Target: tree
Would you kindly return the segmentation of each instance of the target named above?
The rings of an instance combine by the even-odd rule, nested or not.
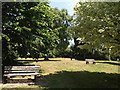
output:
[[[70,36],[69,30],[71,26],[72,16],[68,15],[68,13],[66,9],[58,10],[60,9],[54,8],[53,7],[53,11],[55,15],[54,22],[53,20],[54,24],[53,28],[59,29],[58,30],[58,34],[59,40],[57,40],[58,44],[57,48],[56,49],[58,52],[58,54],[65,52],[65,51],[67,48],[69,44],[69,40],[71,39]]]
[[[85,43],[85,44],[80,47],[82,48],[86,48],[94,54],[95,51],[98,51],[102,53],[104,52],[105,53],[113,55],[115,57],[120,56],[120,35],[119,37],[120,31],[120,15],[119,11],[120,7],[119,8],[120,2],[102,2],[104,3],[97,2],[99,3],[91,2],[86,2],[82,3],[80,2],[76,5],[75,10],[74,21],[74,25],[73,30],[76,36],[82,39]],[[109,53],[109,48],[111,48],[111,50]]]
[[[13,59],[15,59],[17,57],[28,57],[28,53],[30,54],[29,56],[33,58],[37,57],[41,57],[45,54],[49,54],[52,53],[54,47],[55,48],[57,46],[56,42],[59,38],[57,34],[59,32],[54,28],[53,30],[52,26],[53,27],[54,14],[51,11],[51,9],[47,2],[43,2],[35,3],[37,2],[32,3],[24,2],[4,2],[6,3],[2,3],[3,11],[2,15],[3,17],[3,22],[2,29],[3,29],[2,33],[3,33],[2,37],[3,51],[2,49],[3,55],[3,64],[10,64],[10,60],[12,65],[13,63]]]
[[[27,23],[27,17],[25,17],[25,12],[28,12],[29,11],[31,7],[35,6],[38,3],[12,3],[4,2],[6,3],[2,3],[2,8],[3,6],[2,11],[3,11],[2,14],[2,20],[3,18],[2,27],[2,34],[3,32],[2,39],[3,48],[2,50],[3,54],[2,56],[3,60],[3,64],[8,64],[9,62],[9,64],[13,63],[13,59],[17,57],[19,52],[20,54],[21,57],[21,54],[25,56],[26,53],[28,48],[26,48],[27,46],[27,42],[28,42],[30,38],[29,35],[28,37],[29,33],[30,35],[29,30],[31,30],[30,28],[26,28],[27,24],[26,21]],[[24,31],[25,33],[26,31],[26,33],[25,35]],[[27,35],[26,35],[27,33],[28,35]],[[26,7],[28,8],[25,8]]]
[[[62,50],[68,45],[68,38],[69,36],[67,30],[68,27],[71,19],[69,15],[68,15],[66,10],[61,10],[55,9],[50,7],[48,2],[44,2],[40,1],[39,3],[37,2],[6,2],[2,3],[3,10],[2,17],[3,15],[2,34],[2,40],[3,50],[2,48],[3,56],[3,64],[6,65],[14,64],[13,61],[15,58],[19,57],[23,57],[27,58],[28,57],[35,58],[42,57],[46,56],[53,57],[56,55],[58,49],[61,45],[65,45],[63,49]]]

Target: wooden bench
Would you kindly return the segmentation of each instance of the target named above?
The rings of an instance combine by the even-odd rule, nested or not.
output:
[[[88,62],[93,62],[91,63],[95,64],[95,60],[93,59],[85,59],[87,65],[88,64],[90,63]]]
[[[39,76],[39,72],[40,66],[4,66],[4,76],[5,80],[4,83],[6,83],[9,78],[10,80],[10,77],[19,76],[25,77],[26,76],[34,76],[34,81],[36,78],[38,74]]]

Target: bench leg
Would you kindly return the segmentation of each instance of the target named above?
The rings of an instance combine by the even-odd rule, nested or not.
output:
[[[37,77],[37,75],[34,76],[34,81],[36,81]]]
[[[89,64],[88,60],[87,62],[86,60],[86,64]]]
[[[92,63],[95,64],[95,62]]]
[[[3,79],[3,84],[6,84],[7,82],[7,76],[4,76]]]

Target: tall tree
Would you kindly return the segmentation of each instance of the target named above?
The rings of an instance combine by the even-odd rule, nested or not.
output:
[[[32,3],[28,2],[13,2],[4,2],[6,3],[2,3],[3,10],[2,17],[3,15],[3,20],[2,30],[3,28],[2,34],[3,32],[2,38],[3,44],[3,51],[2,49],[3,55],[3,64],[7,64],[6,62],[9,62],[10,65],[10,59],[12,64],[13,64],[13,59],[17,57],[29,57],[27,56],[29,52],[29,54],[32,58],[37,57],[43,56],[44,54],[48,54],[52,53],[54,47],[55,48],[57,46],[56,42],[58,39],[59,38],[57,32],[58,34],[58,29],[57,31],[54,27],[53,29],[53,24],[54,16],[55,16],[51,11],[51,9],[47,2],[43,2],[35,3],[37,2]]]
[[[69,29],[71,26],[72,16],[69,15],[66,9],[58,10],[60,9],[54,8],[53,7],[53,11],[55,15],[54,22],[53,20],[54,24],[54,28],[58,29],[58,34],[59,32],[58,37],[59,37],[57,49],[58,51],[58,53],[63,53],[67,48],[69,44],[69,40],[71,39],[70,36]]]
[[[83,39],[82,40],[87,44],[85,44],[81,47],[83,48],[87,48],[94,53],[95,50],[113,55],[115,57],[120,56],[120,35],[119,37],[120,31],[120,11],[119,13],[120,6],[120,2],[96,2],[98,3],[92,2],[86,2],[82,3],[80,2],[76,5],[75,10],[75,15],[74,26],[73,28],[76,36]]]
[[[27,51],[28,48],[26,48],[27,46],[27,42],[28,42],[30,38],[30,33],[28,32],[32,29],[26,27],[30,26],[25,22],[28,22],[29,18],[25,16],[27,14],[28,17],[29,14],[26,13],[29,12],[31,7],[35,6],[36,5],[38,4],[36,3],[16,3],[4,2],[6,3],[2,3],[2,19],[3,23],[2,24],[2,30],[3,36],[2,41],[3,47],[2,51],[3,53],[2,58],[3,56],[3,64],[7,64],[7,62],[12,63],[12,61],[14,58],[18,56],[17,53],[21,53],[20,54],[21,57],[21,54],[24,55],[28,52]],[[24,33],[25,32],[27,33]]]
[[[2,3],[2,7],[3,13],[2,12],[3,19],[2,30],[2,37],[3,51],[2,49],[3,55],[3,64],[14,64],[13,61],[16,57],[30,57],[34,58],[43,57],[47,55],[52,57],[56,55],[57,48],[60,47],[60,48],[63,47],[62,50],[64,50],[68,45],[68,37],[69,37],[67,29],[70,25],[70,21],[71,19],[66,10],[61,10],[55,9],[50,7],[48,2],[44,2],[40,1],[39,3],[37,2],[6,2]]]

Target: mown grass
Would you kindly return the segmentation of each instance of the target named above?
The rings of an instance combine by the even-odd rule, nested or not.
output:
[[[116,61],[95,61],[98,63],[94,64],[85,64],[85,61],[72,60],[72,61],[69,59],[62,59],[59,58],[55,60],[57,61],[52,62],[54,61],[37,62],[31,63],[33,64],[42,66],[41,67],[42,72],[41,75],[43,75],[43,80],[45,84],[47,81],[47,87],[54,88],[107,88],[114,88],[118,87],[118,78],[120,77],[119,66],[120,68],[120,63]],[[43,86],[45,86],[44,84]]]
[[[37,78],[36,85],[37,87],[34,88],[43,88],[41,89],[48,88],[118,88],[119,86],[118,80],[120,79],[120,73],[119,71],[120,67],[120,63],[116,61],[95,61],[98,63],[94,64],[90,63],[91,64],[85,64],[85,61],[73,60],[68,59],[70,58],[50,58],[50,60],[49,61],[45,61],[41,59],[37,62],[33,61],[28,64],[32,64],[41,66],[40,70],[41,72],[41,76]],[[17,88],[21,88],[23,87],[19,87]],[[29,88],[32,87],[31,85]]]
[[[118,72],[119,68],[117,67],[120,67],[120,63],[116,61],[95,61],[98,63],[94,64],[89,63],[91,64],[85,64],[85,61],[71,60],[68,58],[57,58],[55,59],[50,59],[50,61],[45,61],[33,62],[32,64],[38,65],[41,66],[42,73],[40,74],[44,75],[52,73],[55,73],[57,71],[63,71],[61,70],[68,71],[85,71],[94,72],[98,72],[113,73],[120,73]],[[115,63],[119,65],[115,65],[111,63]],[[55,61],[52,61],[53,60]]]

